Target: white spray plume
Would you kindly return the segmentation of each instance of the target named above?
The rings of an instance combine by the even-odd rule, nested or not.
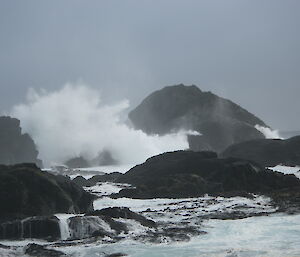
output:
[[[39,157],[48,165],[55,163],[62,163],[70,158],[82,156],[88,159],[92,159],[98,156],[99,153],[104,150],[111,152],[112,156],[122,164],[134,164],[143,162],[149,157],[164,152],[188,148],[187,136],[187,132],[180,132],[163,136],[150,136],[141,131],[130,128],[120,120],[122,115],[129,105],[129,101],[125,100],[113,105],[102,105],[99,91],[91,89],[82,84],[67,84],[62,89],[52,92],[30,90],[25,104],[18,105],[13,108],[11,115],[21,120],[22,129],[31,135],[36,143],[39,151]]]
[[[262,133],[265,137],[265,138],[270,139],[283,139],[279,136],[279,132],[276,130],[272,130],[268,127],[261,126],[257,124],[256,126],[255,124],[255,128]]]

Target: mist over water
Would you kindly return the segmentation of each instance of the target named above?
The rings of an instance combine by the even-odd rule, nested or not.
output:
[[[149,157],[164,152],[188,148],[187,134],[192,132],[180,132],[163,136],[152,135],[151,137],[140,130],[135,130],[123,122],[126,110],[129,106],[129,102],[126,100],[110,105],[105,105],[101,103],[101,96],[100,92],[83,84],[66,84],[60,90],[49,92],[42,90],[38,92],[32,89],[28,93],[26,103],[15,106],[11,111],[10,115],[21,120],[22,131],[30,134],[34,140],[39,150],[39,157],[43,160],[45,165],[50,165],[58,163],[62,163],[71,158],[82,156],[87,159],[91,160],[99,155],[103,151],[109,151],[116,160],[121,164],[134,164],[143,162]]]

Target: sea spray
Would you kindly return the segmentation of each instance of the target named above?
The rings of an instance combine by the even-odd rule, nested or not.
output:
[[[256,126],[255,124],[255,128],[262,133],[265,137],[265,138],[270,139],[283,139],[279,136],[279,132],[277,130],[273,130],[268,127],[264,127],[257,124]]]
[[[102,104],[100,92],[81,84],[74,85],[67,84],[59,90],[52,92],[30,90],[28,93],[27,102],[16,106],[11,110],[11,115],[21,120],[23,130],[31,135],[37,145],[39,152],[39,157],[48,165],[56,163],[62,163],[71,158],[81,156],[90,160],[97,157],[104,150],[109,151],[113,157],[121,164],[134,164],[143,162],[149,157],[163,152],[184,149],[188,148],[187,133],[183,131],[163,136],[153,135],[149,136],[140,130],[135,130],[131,128],[122,120],[129,105],[129,101],[125,100],[115,104],[107,105]]]

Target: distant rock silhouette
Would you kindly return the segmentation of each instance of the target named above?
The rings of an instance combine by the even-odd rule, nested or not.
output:
[[[88,161],[84,158],[80,156],[81,157],[76,157],[69,160],[64,164],[70,168],[83,168],[90,167],[90,165]]]
[[[245,159],[254,161],[265,167],[269,166],[271,167],[280,164],[289,166],[300,165],[300,136],[296,136],[285,140],[275,139],[260,139],[248,141],[233,145],[228,147],[221,155],[224,157],[232,157]]]
[[[182,129],[192,130],[200,132],[202,136],[189,136],[190,149],[198,151],[201,150],[211,150],[219,152],[223,150],[230,145],[236,143],[251,139],[264,138],[263,134],[253,127],[257,124],[261,126],[268,127],[264,122],[238,105],[229,100],[220,97],[210,92],[204,92],[194,85],[188,86],[182,84],[171,86],[166,87],[151,94],[142,101],[142,103],[129,113],[129,117],[135,128],[140,129],[149,134],[165,134]]]
[[[110,152],[106,150],[103,150],[103,151],[99,153],[97,157],[92,159],[87,159],[81,156],[72,158],[65,162],[65,165],[69,167],[70,168],[83,168],[99,166],[115,165],[119,163],[115,160]]]
[[[20,163],[35,163],[39,166],[42,167],[42,162],[37,158],[38,154],[35,144],[31,137],[27,134],[23,134],[20,125],[20,120],[6,116],[2,116],[0,119],[0,164],[10,165]]]

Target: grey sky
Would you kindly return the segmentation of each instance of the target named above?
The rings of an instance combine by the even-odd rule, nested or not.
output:
[[[54,0],[48,1],[34,0],[0,0],[0,111],[7,110],[17,103],[24,101],[28,87],[38,88],[57,89],[67,82],[75,82],[81,79],[88,84],[103,91],[103,97],[108,101],[115,101],[126,97],[135,105],[152,91],[167,85],[182,83],[198,85],[201,89],[210,91],[233,100],[257,115],[274,128],[285,129],[300,129],[300,82],[300,0],[194,0],[159,0],[153,1],[134,0],[105,1],[97,0]]]

